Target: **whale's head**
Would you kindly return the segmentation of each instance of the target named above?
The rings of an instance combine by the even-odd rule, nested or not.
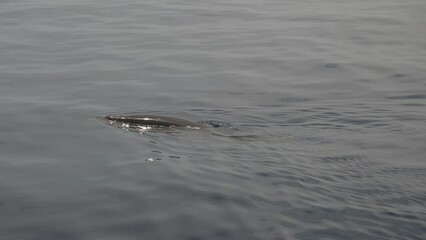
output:
[[[110,116],[106,116],[105,119],[111,121],[123,121],[127,118],[126,117],[118,115],[108,115]]]

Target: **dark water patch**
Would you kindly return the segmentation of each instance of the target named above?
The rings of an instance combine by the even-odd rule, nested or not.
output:
[[[400,105],[403,105],[401,106],[414,107],[421,107],[426,106],[426,102],[425,104],[417,103],[405,103]]]
[[[42,226],[34,225],[36,226],[21,227],[12,229],[8,231],[4,232],[3,236],[5,240],[14,239],[33,239],[37,240],[48,239],[55,239],[74,240],[79,238],[80,234],[75,233],[72,229],[60,229],[49,226]]]
[[[399,204],[413,207],[415,206],[424,207],[426,199],[426,193],[422,192],[424,193],[419,193],[418,195],[410,196],[402,196],[394,197],[389,193],[387,198],[383,201],[384,203],[393,204]]]
[[[370,212],[372,211],[350,208],[341,210],[328,208],[314,207],[315,208],[303,209],[295,209],[283,212],[286,216],[290,216],[306,223],[315,224],[312,226],[317,226],[320,224],[324,226],[326,222],[334,222],[333,226],[339,226],[336,228],[332,226],[324,227],[319,236],[317,230],[311,230],[301,231],[295,235],[303,239],[316,239],[323,234],[326,239],[358,239],[359,236],[363,239],[387,239],[397,237],[392,229],[397,226],[397,234],[406,236],[410,239],[420,239],[421,234],[417,235],[422,231],[423,227],[417,223],[413,222],[409,224],[403,220],[398,220],[394,218],[393,214],[389,215]],[[359,225],[369,225],[360,230]],[[380,224],[374,225],[376,221],[380,221]],[[410,226],[417,226],[413,229],[410,229]],[[353,232],[355,231],[362,231],[360,232]],[[336,232],[339,228],[340,230]]]
[[[123,234],[124,233],[130,237],[135,237],[140,236],[146,234],[153,235],[155,236],[158,229],[158,225],[154,222],[146,220],[144,221],[139,220],[136,222],[130,221],[121,223],[115,222],[112,224],[101,229],[100,230],[110,236],[114,236],[115,235],[119,236]]]
[[[405,175],[408,177],[414,178],[418,178],[420,179],[426,175],[426,168],[421,167],[413,168],[415,167],[410,168],[406,167],[397,167],[399,168],[394,167],[392,168],[387,168],[380,171],[380,173],[385,174],[394,175],[396,176],[401,175]]]
[[[407,76],[405,74],[397,73],[392,76],[395,78],[399,78]]]
[[[333,63],[329,63],[325,64],[325,67],[328,68],[336,68],[339,66],[337,64]]]
[[[297,225],[287,221],[281,220],[280,223],[280,225],[286,228],[290,228],[293,229],[297,227]]]
[[[279,102],[288,103],[296,103],[312,101],[313,99],[305,97],[283,97],[278,100]]]
[[[335,209],[320,208],[316,207],[318,208],[307,209],[301,208],[295,208],[281,212],[283,215],[290,216],[299,220],[303,222],[310,223],[319,223],[322,221],[331,220],[339,222],[344,220],[342,212]]]
[[[343,155],[339,156],[332,156],[322,157],[318,158],[323,162],[325,163],[336,164],[334,163],[343,164],[348,164],[356,162],[361,162],[365,161],[366,157],[365,156],[357,155]]]
[[[387,211],[382,213],[383,215],[395,218],[405,219],[410,220],[418,220],[422,221],[423,220],[418,217],[410,214],[403,214],[390,211]]]
[[[255,204],[257,203],[262,205],[264,204],[271,205],[276,207],[285,208],[290,208],[291,206],[291,205],[288,201],[282,200],[281,201],[269,200],[261,196],[253,195],[251,195],[250,198]]]
[[[379,124],[377,123],[381,121],[380,120],[374,119],[369,119],[345,118],[339,118],[341,119],[337,119],[337,121],[343,123],[347,124],[364,125],[369,125],[376,126],[381,125],[379,126],[384,126],[387,124]]]
[[[324,239],[331,240],[341,240],[345,239],[349,240],[356,239],[370,239],[368,235],[364,233],[358,231],[350,230],[342,230],[335,228],[329,228],[327,229],[309,230],[295,234],[297,235],[294,236],[298,239],[303,240]],[[379,239],[387,239],[385,238],[378,238]],[[373,239],[377,239],[377,238],[373,238]]]
[[[422,99],[426,99],[426,94],[414,94],[410,95],[406,95],[394,96],[388,97],[388,99],[397,100],[411,100]]]

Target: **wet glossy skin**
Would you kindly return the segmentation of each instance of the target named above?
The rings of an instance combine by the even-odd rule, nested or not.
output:
[[[114,121],[131,124],[136,125],[142,125],[160,127],[206,127],[205,125],[198,123],[189,121],[182,119],[171,117],[162,116],[148,115],[111,115],[104,118],[110,121]]]

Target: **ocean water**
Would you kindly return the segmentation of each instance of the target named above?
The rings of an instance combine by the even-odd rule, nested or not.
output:
[[[187,0],[62,1],[46,0],[42,1],[2,0],[0,7],[0,240],[89,240],[178,239],[186,240],[223,239],[375,240],[402,239],[425,240],[426,234],[426,2],[422,0],[340,0],[191,1]],[[172,129],[165,131],[134,132],[108,125],[95,119],[106,115],[127,113],[158,114],[194,121],[218,121],[226,123],[228,127],[200,129]]]

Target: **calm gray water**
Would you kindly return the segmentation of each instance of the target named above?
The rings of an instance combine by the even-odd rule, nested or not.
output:
[[[301,240],[362,239],[426,239],[426,2],[422,0],[308,0],[304,1],[284,0],[177,1],[173,0],[139,1],[55,1],[2,0],[0,6],[0,240],[54,240],[227,239],[297,239]],[[93,118],[118,113],[147,113],[177,117],[193,121],[214,120],[232,124],[234,128],[182,129],[136,133],[104,124]]]

